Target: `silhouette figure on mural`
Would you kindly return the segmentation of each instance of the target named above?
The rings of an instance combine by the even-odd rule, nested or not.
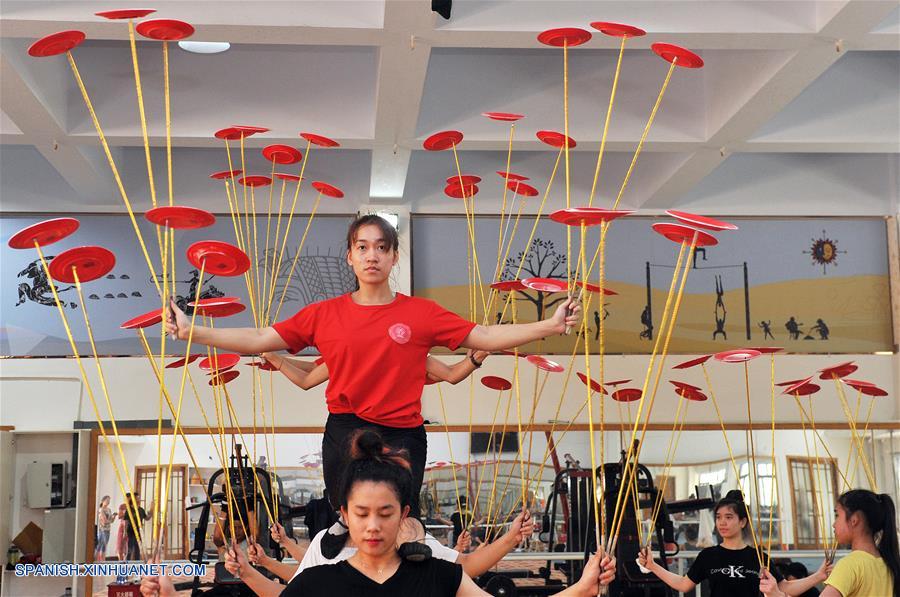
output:
[[[653,327],[650,310],[650,306],[648,303],[643,310],[640,318],[641,322],[645,329],[640,334],[640,338],[644,339],[651,340],[653,335]]]
[[[595,322],[594,332],[595,340],[599,340],[600,324],[601,319],[598,310],[594,310],[594,324]],[[603,310],[603,322],[609,317],[609,312],[604,305]]]
[[[714,341],[719,333],[722,335],[723,339],[727,341],[727,334],[724,329],[727,312],[725,308],[723,297],[724,297],[724,285],[720,275],[715,275],[715,284],[717,297],[715,311],[716,328],[711,336]]]
[[[801,323],[796,322],[795,317],[791,316],[787,322],[785,323],[785,327],[789,333],[790,340],[798,340],[800,336],[801,331],[800,330]]]
[[[19,278],[25,276],[30,282],[23,282],[18,284],[18,301],[15,306],[23,305],[27,300],[46,306],[55,306],[55,302],[51,292],[50,285],[39,259],[32,262],[16,275]],[[57,293],[61,293],[72,289],[74,285],[62,288],[57,287]],[[67,305],[73,309],[77,307],[77,303],[71,302]],[[55,257],[52,256],[46,256],[48,263]]]
[[[708,250],[704,247],[697,247],[694,252],[693,257],[693,269],[697,268],[698,255],[702,255],[702,261],[707,261],[707,256],[706,251]]]
[[[497,312],[496,317],[496,324],[499,325],[502,323],[502,312]]]
[[[828,340],[829,338],[830,331],[826,323],[820,318],[816,320],[816,324],[810,328],[810,333],[814,332],[818,333],[820,340]]]
[[[771,330],[771,320],[766,321],[760,321],[757,326],[762,329],[764,333],[764,339],[770,338],[774,340],[775,338]]]
[[[175,301],[178,307],[188,315],[193,314],[193,308],[188,305],[189,302],[193,302],[197,291],[197,286],[199,282],[199,270],[193,269],[190,274],[190,279],[176,282],[179,284],[189,284],[189,289],[185,295],[180,294],[176,296]],[[206,290],[201,290],[200,299],[216,298],[224,296],[224,293],[214,286],[210,284]],[[213,279],[216,275],[212,275],[204,281],[204,286]]]

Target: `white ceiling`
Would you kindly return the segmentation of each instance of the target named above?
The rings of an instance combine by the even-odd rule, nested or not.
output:
[[[305,144],[296,134],[307,129],[338,139],[342,149],[314,150],[308,161],[308,177],[333,182],[348,192],[346,200],[323,205],[324,212],[347,213],[370,201],[407,204],[414,213],[456,213],[462,206],[442,194],[443,180],[455,172],[451,153],[423,152],[420,142],[436,130],[459,129],[466,135],[459,152],[463,170],[484,176],[477,208],[483,213],[498,212],[503,188],[493,171],[505,168],[509,126],[479,116],[486,109],[526,114],[517,127],[511,169],[530,176],[544,190],[557,154],[534,137],[535,130],[563,128],[562,51],[538,44],[536,34],[549,27],[584,26],[597,19],[642,26],[649,34],[627,44],[600,183],[600,206],[616,195],[669,66],[649,50],[650,43],[666,41],[694,49],[707,63],[702,70],[676,69],[622,202],[652,212],[676,206],[712,214],[767,215],[889,215],[900,211],[900,14],[897,1],[648,0],[571,2],[560,0],[455,0],[449,22],[431,12],[425,0],[338,0],[278,2],[155,1],[156,17],[184,19],[196,26],[195,41],[232,41],[232,50],[220,55],[192,55],[173,47],[170,59],[176,197],[181,202],[223,212],[227,207],[220,182],[207,179],[210,172],[227,168],[223,146],[211,133],[230,124],[263,125],[273,131],[248,139],[250,172],[268,174],[270,168],[257,151],[269,143]],[[24,52],[34,39],[62,29],[83,29],[89,39],[73,52],[137,209],[150,205],[126,25],[93,17],[95,11],[124,6],[108,2],[5,1],[0,8],[0,193],[3,211],[118,211],[122,208],[91,122],[64,57],[33,59]],[[583,202],[589,193],[620,40],[596,32],[590,43],[570,50],[569,81],[570,134],[578,143],[571,157],[573,203]],[[158,42],[140,42],[138,48],[158,188],[165,179],[162,61]],[[549,210],[564,203],[562,168],[549,198]]]

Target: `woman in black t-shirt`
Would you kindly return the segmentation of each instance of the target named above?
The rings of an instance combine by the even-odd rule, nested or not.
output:
[[[339,595],[354,595],[399,597],[407,595],[445,597],[461,595],[487,595],[466,575],[458,564],[428,557],[421,561],[403,557],[396,544],[402,519],[409,514],[412,483],[409,464],[398,452],[389,451],[376,431],[360,431],[353,438],[351,452],[352,460],[346,470],[340,498],[342,515],[348,524],[350,536],[359,551],[349,559],[336,564],[317,566],[306,569],[291,581],[283,593],[282,597],[335,597]],[[614,577],[615,563],[614,558],[594,556],[588,563],[579,582],[558,595],[597,595],[598,584],[608,585]],[[235,546],[234,551],[240,566],[240,576],[246,583],[253,572],[244,555]]]
[[[715,507],[716,529],[723,539],[722,544],[701,550],[685,577],[666,570],[654,557],[650,549],[646,548],[639,554],[638,563],[676,591],[689,592],[704,580],[709,581],[710,597],[759,597],[760,565],[755,549],[746,543],[745,536],[749,522],[749,513],[740,490],[731,490]],[[815,577],[793,581],[784,581],[780,576],[776,576],[780,589],[790,596],[800,595],[815,584]],[[768,563],[768,556],[763,551],[761,560]]]

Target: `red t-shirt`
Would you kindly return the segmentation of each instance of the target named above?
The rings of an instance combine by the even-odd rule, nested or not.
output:
[[[329,368],[329,381],[326,391],[328,411],[335,414],[352,413],[365,420],[387,426],[405,428],[422,425],[421,394],[426,379],[425,360],[432,346],[444,346],[455,350],[476,325],[443,308],[433,301],[397,293],[394,301],[385,305],[357,305],[349,294],[309,305],[287,320],[272,325],[293,351],[316,345]]]

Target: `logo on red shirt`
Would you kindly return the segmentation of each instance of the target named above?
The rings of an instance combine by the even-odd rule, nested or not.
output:
[[[411,328],[406,324],[399,323],[392,325],[389,329],[389,335],[392,340],[399,344],[406,344],[411,338],[412,333]]]

